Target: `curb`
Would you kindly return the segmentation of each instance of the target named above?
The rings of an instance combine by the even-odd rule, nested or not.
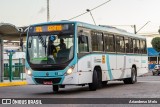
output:
[[[17,82],[4,82],[0,83],[0,87],[15,86],[18,86],[27,85],[27,81],[21,81]]]

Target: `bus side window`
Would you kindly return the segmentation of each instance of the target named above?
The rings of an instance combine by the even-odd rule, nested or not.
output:
[[[133,53],[133,39],[131,38],[129,38],[129,53]]]
[[[136,40],[137,42],[137,53],[140,53],[140,40]]]
[[[133,39],[133,45],[134,53],[137,53],[137,46],[136,41],[137,40]]]
[[[144,41],[140,40],[140,53],[143,54],[143,42]]]
[[[116,36],[116,52],[120,52],[120,37],[118,36]]]
[[[97,42],[96,38],[97,40],[96,35],[96,33],[94,32],[90,33],[92,34],[91,37],[92,49],[92,51],[97,51],[98,49],[98,44],[95,42]]]
[[[109,43],[108,38],[109,40],[108,34],[104,34],[104,43],[105,51],[109,51]]]
[[[125,38],[125,52],[128,53],[129,53],[129,42],[128,38]]]
[[[84,37],[85,41],[86,42],[81,42],[79,37],[78,39],[78,45],[79,53],[82,52],[89,52],[88,38],[88,36],[84,36],[85,38]]]
[[[114,35],[109,35],[108,38],[108,44],[109,50],[107,51],[111,52],[115,52],[115,42]]]
[[[142,42],[142,53],[145,54],[147,53],[146,48],[146,41],[144,39]]]
[[[124,53],[125,51],[124,45],[125,47],[124,42],[124,37],[120,37],[120,52]]]
[[[117,36],[116,39],[116,51],[118,52],[122,52],[122,53],[125,51],[124,48],[125,50],[124,45],[124,37],[120,36]]]
[[[91,39],[92,43],[91,41],[92,45],[92,51],[103,51],[103,39],[102,35],[103,37],[102,33],[98,32],[92,32],[91,35]]]
[[[103,51],[104,50],[103,47],[103,34],[102,33],[98,33],[97,39],[98,41],[97,40],[98,44],[98,51]]]
[[[145,40],[144,42],[145,46],[144,47],[144,53],[147,54],[147,44]]]

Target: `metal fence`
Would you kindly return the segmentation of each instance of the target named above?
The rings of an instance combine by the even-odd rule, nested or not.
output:
[[[13,63],[11,67],[9,64],[10,63],[4,64],[4,77],[3,75],[4,78],[2,79],[7,80],[11,80],[9,79],[14,80],[24,80],[25,67],[24,64],[20,63],[22,62],[20,58],[19,61],[19,63],[15,63],[13,66]]]

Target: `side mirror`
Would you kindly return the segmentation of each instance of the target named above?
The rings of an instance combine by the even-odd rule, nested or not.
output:
[[[86,43],[87,39],[86,41],[86,36],[82,35],[80,35],[79,38],[79,43]]]

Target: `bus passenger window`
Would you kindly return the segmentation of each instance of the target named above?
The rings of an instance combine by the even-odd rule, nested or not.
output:
[[[140,41],[139,40],[135,40],[137,41],[137,53],[140,53]]]
[[[125,38],[125,52],[128,53],[129,53],[129,42],[128,38]]]
[[[124,38],[122,37],[120,37],[120,52],[124,52]]]
[[[92,32],[92,37],[91,35],[92,41],[92,51],[98,51],[98,47],[96,34],[95,32]]]
[[[140,40],[140,53],[143,53],[143,42],[144,41]]]
[[[103,51],[103,40],[102,33],[98,33],[97,39],[98,41],[97,40],[98,44],[98,51]]]
[[[116,38],[116,52],[120,52],[120,41],[118,35]]]
[[[109,52],[115,52],[115,44],[114,35],[109,35],[108,37],[109,39],[108,40]]]
[[[86,38],[85,42],[82,43],[78,37],[78,45],[79,53],[82,52],[89,52],[88,40],[88,36],[85,36],[85,40]]]
[[[133,53],[133,39],[131,38],[129,38],[129,53]]]
[[[146,39],[144,42],[144,54],[147,54],[147,48]]]
[[[116,39],[116,52],[124,52],[124,38],[119,36],[117,36]]]
[[[92,51],[103,51],[103,42],[102,33],[96,32],[92,32],[92,34],[91,38],[92,42],[91,41],[92,45]]]
[[[136,40],[134,38],[133,43],[134,53],[137,53],[138,50]]]
[[[108,34],[104,34],[104,45],[105,51],[109,51],[109,43],[108,38],[109,40]]]
[[[145,54],[147,53],[146,48],[146,41],[144,39],[142,42],[142,53]]]

